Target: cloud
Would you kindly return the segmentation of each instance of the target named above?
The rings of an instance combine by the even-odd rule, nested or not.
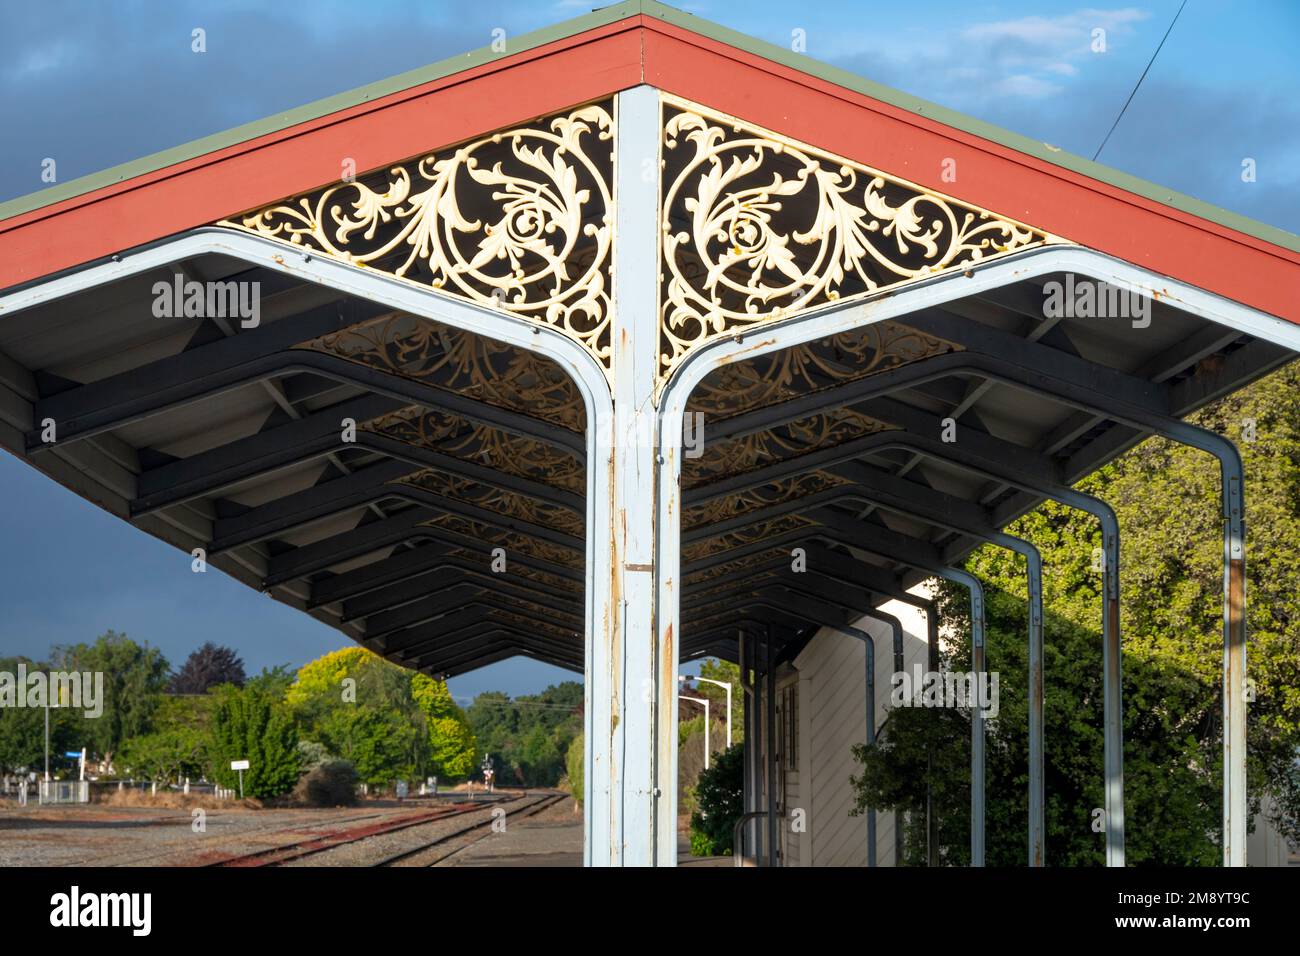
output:
[[[1092,157],[1115,119],[1156,40],[1143,35],[1141,49],[1118,69],[1116,46],[1137,38],[1136,29],[1149,15],[1136,8],[1082,10],[1053,17],[1033,17],[950,27],[896,37],[867,36],[856,38],[858,49],[835,58],[837,66],[1079,155]],[[1161,185],[1300,234],[1300,105],[1280,87],[1275,91],[1235,85],[1220,73],[1213,76],[1165,71],[1148,76],[1101,157],[1102,162]],[[1241,183],[1241,160],[1247,156],[1258,160],[1259,177],[1255,183]],[[1090,48],[1093,28],[1106,29],[1108,54],[1098,56]]]
[[[1005,99],[1042,100],[1060,95],[1068,89],[1067,81],[1077,80],[1102,59],[1092,48],[1094,29],[1105,30],[1107,49],[1118,40],[1133,36],[1137,25],[1150,15],[1137,8],[1085,9],[1053,17],[1035,16],[967,25],[953,24],[928,31],[924,38],[864,38],[865,49],[838,58],[837,64],[967,112],[976,112]],[[918,78],[926,87],[918,89]]]

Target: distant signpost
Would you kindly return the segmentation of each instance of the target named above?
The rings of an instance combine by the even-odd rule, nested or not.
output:
[[[244,799],[243,780],[242,773],[250,768],[250,762],[246,759],[241,760],[235,760],[231,761],[231,769],[239,772],[239,779],[240,799]]]

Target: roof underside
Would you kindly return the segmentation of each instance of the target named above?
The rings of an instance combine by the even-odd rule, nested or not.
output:
[[[187,552],[202,546],[213,565],[334,627],[388,658],[431,673],[454,675],[519,653],[579,671],[582,666],[585,508],[584,413],[574,385],[546,359],[218,256],[177,263],[182,275],[202,281],[234,278],[262,283],[261,323],[251,330],[232,320],[156,318],[153,283],[175,281],[171,267],[13,315],[0,324],[6,447],[84,496]],[[1001,461],[1026,480],[1073,482],[1143,437],[1143,433],[1007,377],[1043,371],[1099,395],[1139,396],[1156,413],[1183,415],[1289,360],[1286,350],[1154,302],[1148,328],[1119,320],[1043,319],[1043,278],[725,368],[703,381],[689,407],[706,415],[705,452],[684,462],[683,657],[734,656],[738,621],[770,623],[787,640],[809,624],[846,623],[926,577],[917,560],[951,564],[979,542],[969,530],[1000,528],[1042,499],[961,462]],[[793,547],[808,549],[810,574],[789,574]],[[59,422],[58,443],[46,446],[36,423],[49,416]],[[960,440],[947,448],[935,442],[947,418],[955,419]],[[508,555],[506,573],[493,573],[493,548]]]
[[[396,661],[433,674],[455,675],[519,653],[581,671],[586,583],[586,414],[576,386],[549,360],[468,332],[394,312],[304,280],[210,253],[0,318],[0,444],[76,492],[187,553],[201,547],[210,563]],[[1152,300],[1150,323],[1044,317],[1045,276],[718,370],[697,388],[689,408],[706,416],[704,454],[684,464],[682,657],[734,656],[737,622],[771,624],[787,641],[808,625],[848,622],[965,555],[981,540],[1042,501],[1034,487],[1075,482],[1147,434],[1108,411],[1115,396],[1156,416],[1181,417],[1292,359],[1288,350]],[[334,181],[341,154],[369,171],[645,82],[934,189],[941,155],[963,163],[957,198],[1295,321],[1300,240],[836,72],[649,2],[630,2],[518,43],[511,54],[437,66],[79,184],[1,207],[0,287],[17,287]],[[157,315],[154,284],[180,281],[260,283],[260,321]],[[809,551],[809,573],[789,574],[793,547]],[[940,442],[946,420],[956,422],[957,443]],[[52,443],[39,427],[47,417],[59,425]]]

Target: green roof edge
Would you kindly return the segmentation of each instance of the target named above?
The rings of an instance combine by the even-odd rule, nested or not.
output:
[[[663,21],[936,122],[960,130],[1147,199],[1299,253],[1300,235],[1241,215],[1096,162],[886,86],[841,69],[652,0],[624,0],[613,5],[522,35],[511,42],[506,55],[531,49],[639,14]],[[489,46],[453,57],[146,156],[130,162],[0,203],[0,221],[147,173],[469,69],[502,57]]]

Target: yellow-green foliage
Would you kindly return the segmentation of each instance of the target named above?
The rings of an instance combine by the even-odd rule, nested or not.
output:
[[[286,701],[293,709],[301,708],[314,698],[326,694],[333,694],[341,698],[342,679],[350,676],[356,678],[363,667],[376,663],[387,663],[370,651],[359,646],[350,646],[327,654],[303,666],[298,672],[296,679],[286,694]]]
[[[433,774],[448,780],[467,777],[476,766],[477,745],[463,713],[447,691],[445,683],[400,667],[361,647],[346,647],[304,665],[285,695],[306,737],[322,744],[333,754],[354,761],[361,779],[373,783]]]

